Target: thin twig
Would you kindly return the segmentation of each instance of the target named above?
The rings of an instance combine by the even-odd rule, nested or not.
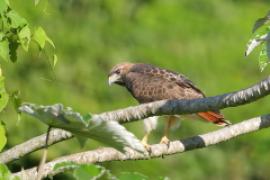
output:
[[[49,146],[48,145],[50,133],[52,127],[50,125],[47,130],[45,142],[45,146],[44,148],[42,157],[39,165],[37,169],[37,176],[36,180],[38,180],[42,179],[42,176],[43,168],[45,164],[47,158],[48,148]]]

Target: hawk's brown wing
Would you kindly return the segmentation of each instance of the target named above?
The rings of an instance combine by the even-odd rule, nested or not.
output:
[[[202,92],[189,80],[183,75],[164,69],[159,68],[146,64],[137,64],[133,66],[133,67],[126,76],[126,84],[128,88],[136,99],[141,103],[149,102],[158,100],[169,99],[188,99],[199,98],[204,96]]]
[[[162,76],[157,76],[150,74],[141,73],[135,72],[129,72],[126,76],[126,84],[127,88],[137,100],[141,103],[151,102],[154,101],[166,99],[191,99],[203,97],[203,95],[192,88],[179,85],[176,81],[170,81],[161,77]]]
[[[205,94],[198,88],[194,85],[194,83],[185,76],[182,74],[178,73],[165,69],[158,68],[148,64],[137,64],[133,66],[133,67],[130,71],[130,72],[134,72],[142,74],[147,75],[154,77],[160,77],[164,81],[168,81],[173,82],[183,88],[187,88],[197,92],[198,94],[202,94],[204,98]]]

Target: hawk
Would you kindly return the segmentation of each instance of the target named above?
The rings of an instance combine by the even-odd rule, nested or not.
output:
[[[139,63],[122,63],[113,67],[108,75],[108,79],[109,85],[116,84],[125,87],[139,103],[147,103],[159,100],[172,99],[192,99],[201,98],[205,97],[204,93],[198,88],[188,78],[183,75],[169,70],[156,67],[152,65]],[[208,111],[206,112],[200,112],[196,114],[199,118],[204,120],[215,124],[221,126],[225,126],[231,124],[223,118],[225,117],[217,111]],[[157,119],[156,117],[152,117],[144,120],[146,134],[143,136],[142,143],[148,148],[148,137],[151,131],[155,128]],[[172,115],[166,119],[166,123],[164,131],[164,135],[160,142],[168,145],[170,141],[168,137],[170,127],[175,123],[178,116]]]

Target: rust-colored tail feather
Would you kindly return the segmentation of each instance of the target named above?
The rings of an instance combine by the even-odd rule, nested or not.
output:
[[[198,115],[199,116],[205,120],[213,123],[218,125],[219,126],[226,126],[232,124],[229,121],[225,120],[223,115],[219,113],[210,111],[206,111],[208,112],[199,112]]]

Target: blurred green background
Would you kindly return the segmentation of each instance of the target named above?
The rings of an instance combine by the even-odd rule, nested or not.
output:
[[[247,87],[259,81],[268,75],[269,67],[261,74],[257,64],[258,55],[256,51],[248,58],[244,58],[244,52],[247,42],[251,35],[252,25],[257,18],[264,16],[269,8],[269,1],[257,0],[252,1],[244,0],[119,0],[66,0],[50,1],[42,0],[36,8],[34,3],[14,0],[11,6],[31,23],[33,27],[40,25],[46,30],[55,43],[59,61],[53,71],[50,66],[48,58],[32,47],[29,53],[19,51],[18,62],[14,64],[2,62],[2,68],[6,77],[7,88],[9,92],[20,90],[22,100],[30,102],[45,104],[62,103],[84,113],[88,112],[97,113],[138,104],[125,89],[117,86],[109,87],[107,83],[107,75],[111,67],[117,63],[127,61],[149,63],[185,74],[192,80],[209,96],[225,93]],[[136,171],[147,175],[152,179],[156,179],[160,176],[166,176],[172,179],[233,179],[237,180],[246,179],[269,179],[270,175],[269,166],[270,162],[269,153],[270,144],[269,139],[270,133],[268,129],[237,138],[228,142],[202,149],[153,160],[100,163],[116,175],[124,171]],[[0,117],[7,124],[8,138],[8,148],[40,134],[45,133],[47,127],[37,120],[27,116],[22,116],[22,120],[18,123],[16,113],[11,103]],[[251,104],[239,107],[223,110],[225,117],[234,123],[269,112],[269,96]],[[49,148],[49,160],[61,156],[102,147],[103,145],[90,140],[82,150],[76,140],[68,140],[55,145]],[[215,125],[199,121],[184,120],[179,128],[172,132],[172,139],[179,139],[218,129]],[[38,164],[42,152],[36,152],[8,165],[14,171],[18,171],[21,167],[28,168]],[[141,139],[143,135],[143,125],[141,121],[124,125]],[[163,122],[161,118],[158,129],[152,133],[150,143],[157,143],[162,135],[163,127]],[[69,175],[59,175],[54,179],[69,179]]]

